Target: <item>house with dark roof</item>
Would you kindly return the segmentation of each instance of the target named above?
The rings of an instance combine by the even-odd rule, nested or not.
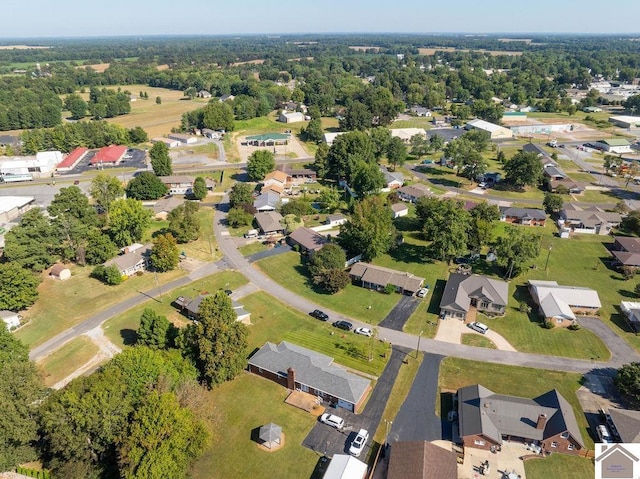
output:
[[[533,399],[497,394],[481,385],[477,384],[458,389],[457,394],[459,435],[465,447],[493,450],[498,449],[504,441],[517,441],[529,443],[539,446],[547,453],[554,452],[570,454],[579,454],[585,447],[573,409],[563,396],[555,389]]]
[[[621,266],[627,266],[635,268],[640,268],[640,239],[632,237],[614,236],[614,243],[611,252],[615,260],[615,264]]]
[[[621,442],[626,443],[640,443],[640,411],[614,408],[609,408],[607,412],[611,423],[614,434],[617,435]]]
[[[280,213],[273,211],[266,211],[264,212],[259,212],[255,214],[255,220],[259,229],[266,235],[275,235],[284,233],[284,228],[280,222],[284,219]]]
[[[608,212],[594,205],[580,206],[571,203],[565,205],[563,209],[560,213],[560,217],[557,224],[561,227],[567,228],[574,233],[581,233],[605,235],[610,234],[612,229],[618,227],[621,221],[621,215],[616,212]]]
[[[504,315],[508,301],[508,286],[506,282],[494,279],[481,275],[471,275],[456,273],[452,273],[447,281],[440,304],[440,313],[442,318],[452,318],[466,320],[468,314],[474,310],[494,315]]]
[[[268,342],[253,355],[248,361],[248,368],[250,372],[271,380],[293,391],[299,390],[321,398],[323,402],[333,406],[340,407],[352,412],[359,412],[371,388],[370,380],[352,373],[334,363],[333,358],[287,342],[283,341],[278,345]]]
[[[543,175],[547,178],[551,180],[563,180],[568,177],[559,167],[551,164],[547,164],[544,168]]]
[[[532,226],[544,226],[547,218],[545,211],[539,209],[510,207],[500,207],[500,221],[514,224]]]
[[[412,274],[391,269],[363,262],[358,262],[353,265],[349,273],[353,283],[358,284],[365,288],[383,292],[389,284],[394,286],[398,293],[408,295],[412,295],[422,288],[425,279]]]
[[[193,299],[185,296],[179,296],[173,303],[180,309],[180,312],[192,320],[199,320],[199,315],[200,305],[202,302],[210,294],[202,294]],[[240,304],[234,300],[232,300],[232,306],[237,318],[237,320],[246,324],[250,324],[250,313]]]
[[[457,455],[453,452],[426,441],[399,441],[392,444],[390,450],[390,454],[388,466],[387,479],[458,479],[457,462]]]
[[[288,236],[288,242],[293,246],[297,245],[302,253],[311,255],[320,250],[324,245],[328,243],[328,239],[323,235],[309,228],[303,227],[299,227]]]
[[[122,276],[132,276],[138,272],[148,269],[150,262],[149,258],[153,245],[150,244],[146,245],[135,244],[123,249],[123,254],[107,261],[103,265],[107,267],[114,265],[118,268]]]
[[[571,194],[582,194],[586,190],[585,183],[578,182],[574,181],[567,177],[561,180],[554,180],[552,179],[548,181],[548,188],[550,192],[557,192],[559,187],[564,187]]]
[[[408,185],[400,187],[397,191],[399,198],[403,201],[414,203],[418,201],[421,197],[428,196],[432,196],[432,194],[429,187],[425,185],[420,183],[415,183],[417,184]]]

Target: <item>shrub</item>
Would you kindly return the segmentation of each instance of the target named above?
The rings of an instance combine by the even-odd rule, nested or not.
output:
[[[572,323],[572,324],[568,326],[568,329],[574,331],[580,330],[581,328],[580,324],[576,323]]]
[[[550,320],[546,320],[544,323],[544,327],[547,329],[553,329],[555,326],[554,322]]]
[[[387,294],[391,294],[395,292],[396,291],[396,287],[392,284],[387,284],[384,289],[384,293]]]

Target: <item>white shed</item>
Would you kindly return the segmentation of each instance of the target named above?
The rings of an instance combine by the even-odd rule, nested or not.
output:
[[[62,281],[67,280],[71,277],[71,272],[69,268],[62,264],[58,263],[58,264],[53,265],[50,271],[49,276]]]
[[[5,323],[8,330],[16,329],[20,324],[20,318],[19,314],[11,311],[5,310],[0,310],[0,319]]]

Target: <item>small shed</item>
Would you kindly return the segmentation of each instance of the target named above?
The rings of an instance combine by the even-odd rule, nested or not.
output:
[[[20,324],[20,318],[19,314],[12,311],[6,310],[0,310],[0,320],[5,323],[8,330],[16,329]]]
[[[71,272],[69,268],[62,264],[58,263],[58,264],[53,265],[50,271],[49,276],[56,279],[63,281],[71,278]]]
[[[274,423],[270,423],[266,425],[259,428],[259,439],[264,447],[271,449],[279,447],[282,443],[282,428]]]

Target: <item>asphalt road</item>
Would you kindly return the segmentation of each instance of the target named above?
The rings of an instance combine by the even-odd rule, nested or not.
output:
[[[399,331],[402,331],[405,323],[417,308],[422,304],[422,300],[413,296],[402,295],[399,301],[384,319],[379,323],[379,327],[387,328]]]
[[[438,392],[438,381],[440,364],[444,356],[425,353],[423,361],[417,373],[412,386],[393,423],[388,438],[388,442],[397,441],[431,441],[443,438],[443,422],[435,413],[436,400]]]

